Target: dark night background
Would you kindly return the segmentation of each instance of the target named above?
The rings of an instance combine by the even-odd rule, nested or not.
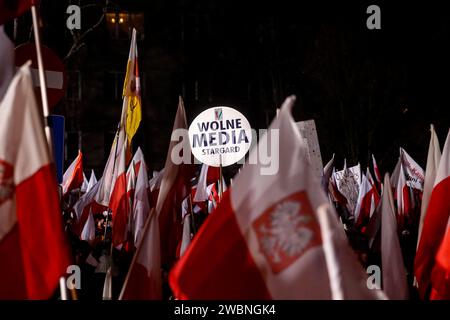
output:
[[[84,45],[64,60],[69,80],[66,96],[52,111],[66,116],[67,144],[67,163],[75,157],[80,142],[85,158],[85,169],[95,168],[98,177],[102,172],[122,108],[121,95],[131,36],[128,28],[138,24],[139,64],[142,82],[143,120],[134,141],[134,146],[141,145],[151,168],[159,170],[164,164],[179,95],[184,96],[188,122],[206,107],[217,105],[234,106],[247,116],[253,128],[266,128],[286,95],[296,94],[298,99],[293,113],[297,121],[311,119],[316,121],[324,165],[335,152],[341,166],[345,157],[351,166],[359,161],[365,167],[371,153],[375,154],[382,171],[392,171],[402,145],[425,169],[430,123],[435,124],[442,147],[450,124],[448,101],[450,62],[450,23],[448,7],[434,2],[378,1],[266,1],[206,1],[128,0],[109,2],[106,11],[111,15],[125,13],[136,18],[123,24],[118,31],[107,17],[83,40]],[[43,19],[43,43],[56,51],[61,58],[66,57],[73,43],[72,35],[66,27],[66,8],[70,3],[82,6],[81,34],[95,24],[101,17],[106,1],[41,0],[41,12]],[[381,30],[367,30],[367,6],[375,3],[381,7]],[[18,19],[16,45],[29,41],[31,19],[29,13]],[[99,6],[83,6],[95,3]]]

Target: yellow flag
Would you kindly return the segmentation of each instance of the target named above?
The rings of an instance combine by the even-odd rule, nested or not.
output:
[[[126,126],[125,128],[128,139],[128,142],[131,143],[131,141],[136,132],[137,131],[140,124],[141,118],[141,106],[140,97],[135,96],[131,96],[129,97],[128,98],[128,103],[126,121]]]
[[[129,145],[132,139],[139,127],[142,115],[141,108],[140,81],[138,67],[138,58],[136,40],[136,30],[133,29],[132,41],[130,51],[123,91],[123,95],[125,100],[127,110],[126,115],[125,129]]]

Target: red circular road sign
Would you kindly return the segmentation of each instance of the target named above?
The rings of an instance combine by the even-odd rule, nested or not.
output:
[[[64,65],[62,61],[52,50],[45,46],[41,46],[42,57],[45,71],[47,92],[49,108],[53,107],[61,100],[64,95],[66,87],[66,74]],[[31,67],[31,71],[37,99],[39,104],[41,100],[37,58],[35,43],[26,43],[28,44],[23,44],[15,48],[15,65],[18,67],[22,66],[26,61],[31,60],[32,62]]]

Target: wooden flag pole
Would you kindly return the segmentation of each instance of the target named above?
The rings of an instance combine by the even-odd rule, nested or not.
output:
[[[36,1],[32,0],[32,4],[31,9],[33,24],[36,51],[38,66],[38,70],[41,96],[43,113],[44,121],[44,125],[45,133],[50,154],[53,160],[53,144],[51,134],[51,130],[48,124],[49,109],[48,102],[46,81],[44,68],[41,50],[40,31],[39,23],[38,14],[36,6]]]

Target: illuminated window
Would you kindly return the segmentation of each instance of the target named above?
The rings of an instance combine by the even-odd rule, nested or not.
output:
[[[107,27],[110,34],[111,38],[116,39],[127,39],[131,38],[132,30],[134,28],[136,28],[138,35],[138,40],[144,40],[144,14],[137,12],[129,13],[131,12],[110,12],[106,13],[106,17]]]

